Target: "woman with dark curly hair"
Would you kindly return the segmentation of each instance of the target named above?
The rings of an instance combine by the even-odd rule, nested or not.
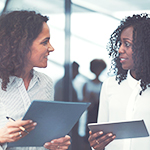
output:
[[[143,14],[139,15],[134,15],[123,20],[116,30],[112,33],[108,47],[109,54],[112,58],[112,63],[111,70],[117,75],[107,79],[103,84],[102,88],[101,97],[101,101],[99,111],[98,122],[111,122],[122,121],[135,120],[139,119],[144,121],[149,132],[150,132],[150,108],[149,110],[150,102],[150,18],[148,14]],[[142,150],[140,149],[149,150],[150,148],[150,137],[134,138],[131,139],[113,140],[117,137],[112,133],[103,134],[103,130],[93,134],[90,130],[90,135],[89,140],[91,147],[97,150],[103,150],[105,147],[105,150]]]
[[[55,150],[59,149],[66,150],[70,144],[70,136],[67,135],[64,137],[50,141],[45,143],[43,147],[7,147],[7,143],[14,142],[19,140],[28,134],[32,130],[34,129],[37,123],[30,120],[26,120],[22,121],[21,119],[27,110],[32,101],[36,99],[47,100],[53,100],[53,85],[52,81],[49,77],[42,73],[35,71],[33,67],[45,68],[47,65],[48,55],[55,50],[50,43],[50,33],[49,28],[47,24],[48,18],[47,16],[42,16],[41,14],[37,14],[33,11],[14,11],[0,16],[0,150],[6,150],[4,149],[15,150],[28,150],[26,149],[35,150],[41,150],[48,149]],[[10,116],[16,120],[15,122],[8,122],[5,116]],[[23,126],[27,131],[25,132],[20,129],[19,126]]]

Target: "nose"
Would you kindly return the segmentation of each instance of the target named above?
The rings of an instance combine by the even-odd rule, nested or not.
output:
[[[54,50],[53,46],[49,43],[48,50],[47,48],[48,52],[53,52]]]
[[[120,53],[118,54],[122,53],[126,52],[125,51],[123,47],[123,45],[121,45],[118,52]]]

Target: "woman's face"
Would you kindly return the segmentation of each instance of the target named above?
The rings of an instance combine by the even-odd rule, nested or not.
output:
[[[47,24],[47,23],[44,22],[43,24],[43,28],[41,32],[38,36],[33,42],[32,46],[30,47],[31,51],[32,52],[29,52],[28,56],[28,60],[27,69],[28,67],[30,71],[33,67],[35,67],[43,68],[47,67],[47,62],[49,53],[54,51],[54,49],[51,45],[49,41],[50,39],[50,35],[49,28]]]
[[[119,49],[119,53],[120,63],[122,64],[122,68],[125,70],[131,70],[132,72],[134,65],[134,64],[132,56],[133,53],[132,48],[133,42],[132,44],[133,40],[133,27],[130,27],[126,28],[122,31],[121,36],[121,45]]]

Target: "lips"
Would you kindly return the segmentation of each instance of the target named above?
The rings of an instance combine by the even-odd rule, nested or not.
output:
[[[120,57],[120,63],[122,63],[126,61],[128,59],[126,58]]]

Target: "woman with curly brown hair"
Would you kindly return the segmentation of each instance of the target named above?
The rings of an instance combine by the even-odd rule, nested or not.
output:
[[[116,73],[116,76],[110,77],[103,83],[101,95],[101,101],[99,111],[98,122],[111,122],[122,121],[135,120],[140,119],[144,121],[149,132],[150,132],[150,118],[149,120],[150,112],[149,106],[150,104],[150,16],[147,14],[142,14],[140,15],[134,15],[123,20],[116,30],[112,33],[108,47],[109,54],[112,58],[112,64],[111,68],[114,73]],[[94,149],[99,150],[103,150],[105,147],[105,150],[142,150],[140,149],[149,150],[150,148],[150,137],[135,138],[131,139],[114,140],[116,136],[112,133],[103,134],[103,130],[93,134],[90,130],[90,135],[89,140],[90,144]]]
[[[26,149],[35,150],[41,150],[48,149],[55,150],[59,149],[66,150],[70,144],[70,136],[67,136],[57,139],[45,143],[43,147],[11,147],[7,148],[7,143],[18,141],[22,138],[28,134],[22,131],[19,127],[22,126],[29,132],[34,129],[37,124],[31,120],[27,120],[23,121],[21,119],[27,110],[32,101],[36,99],[47,100],[53,100],[53,85],[52,81],[49,77],[42,73],[38,72],[33,69],[35,67],[45,68],[47,65],[48,55],[55,50],[50,43],[50,33],[48,25],[47,26],[48,17],[37,14],[33,11],[13,11],[0,17],[0,88],[0,150],[10,149],[8,150],[28,150]],[[10,116],[16,120],[15,122],[8,122],[5,116]]]

